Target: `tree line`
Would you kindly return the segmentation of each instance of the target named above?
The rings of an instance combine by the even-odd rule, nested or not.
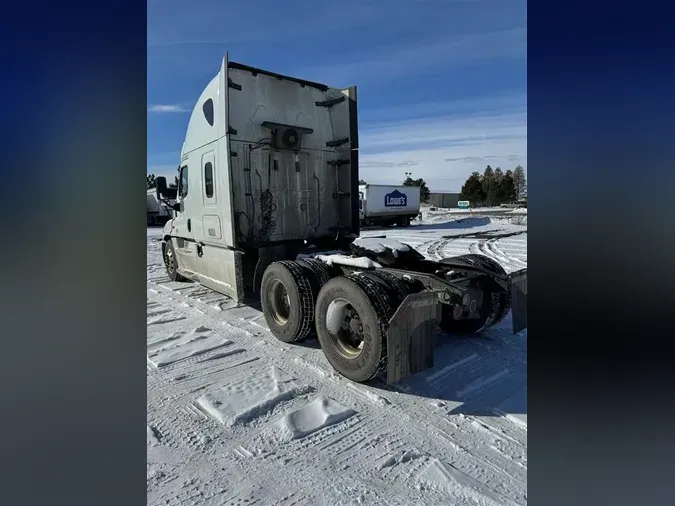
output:
[[[511,203],[526,196],[527,183],[524,169],[519,164],[513,171],[508,170],[504,173],[500,167],[493,169],[489,164],[482,175],[478,172],[473,172],[462,187],[460,195],[460,200],[466,200],[470,202],[472,206],[485,205],[489,207],[507,203]]]

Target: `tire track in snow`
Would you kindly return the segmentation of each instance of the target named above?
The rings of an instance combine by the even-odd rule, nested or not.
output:
[[[259,312],[249,307],[238,307],[226,298],[160,277],[149,281],[149,312],[165,306],[186,317],[212,329],[223,329],[232,346],[247,350],[244,357],[256,357],[256,361],[239,366],[235,355],[203,362],[191,358],[150,373],[160,381],[148,385],[148,424],[156,423],[167,438],[162,440],[183,459],[168,469],[180,476],[185,486],[169,486],[160,494],[154,492],[148,499],[148,505],[171,504],[219,505],[228,504],[272,504],[287,506],[291,504],[431,504],[465,503],[467,497],[484,500],[454,481],[441,485],[449,490],[419,489],[419,476],[436,460],[445,463],[450,475],[462,477],[459,481],[477,484],[478,489],[495,490],[504,497],[503,503],[525,504],[526,470],[514,441],[523,440],[518,429],[496,418],[489,423],[506,434],[501,443],[487,431],[471,426],[471,419],[431,407],[430,397],[366,385],[355,385],[335,374],[321,353],[310,340],[305,346],[290,346],[277,341],[265,328]],[[250,376],[273,364],[315,388],[307,400],[299,398],[268,416],[229,432],[220,425],[189,411],[195,399],[222,383]],[[327,395],[358,414],[293,442],[259,446],[261,454],[244,451],[255,436],[284,414],[299,409],[318,395]],[[467,253],[471,240],[424,239],[423,243],[439,257]],[[265,485],[254,485],[246,480],[245,476],[257,476]],[[493,355],[489,350],[476,346],[475,353]],[[161,325],[148,327],[152,339]],[[215,306],[219,300],[226,308],[219,312]],[[196,480],[183,481],[186,476],[198,476]],[[452,468],[448,468],[448,455],[452,455]],[[380,397],[388,402],[375,402]],[[469,397],[481,389],[473,389]]]
[[[350,400],[355,400],[355,399],[352,392],[345,392],[344,390],[352,390],[343,386],[342,386],[341,390],[343,390],[342,394],[343,398],[346,394],[347,399]],[[377,459],[372,455],[367,455],[366,453],[366,461],[370,463],[369,465],[371,465],[375,466],[376,464]],[[424,439],[425,437],[425,436],[419,436],[417,437],[413,437],[413,441],[415,440],[419,441]],[[277,343],[272,337],[273,342],[278,346],[273,346],[270,348],[274,349],[280,345],[282,345],[282,343]],[[282,362],[281,367],[287,368],[289,364],[287,363],[289,362]],[[369,387],[359,385],[358,389],[359,388],[367,388]],[[366,447],[360,449],[361,453],[362,452],[368,448]],[[481,464],[478,465],[483,467],[485,467],[485,463]],[[216,318],[220,315],[216,314],[212,316]],[[287,348],[291,350],[293,349],[297,350],[297,347],[291,348]],[[191,303],[194,304],[198,301],[196,301],[192,300]],[[385,456],[386,455],[382,455],[379,457],[384,458]],[[405,417],[403,418],[407,418],[408,415],[409,417],[409,412]],[[291,461],[293,461],[293,459],[291,456]],[[427,434],[426,438],[428,439],[428,435]],[[239,330],[243,330],[245,329],[241,329]],[[339,384],[338,387],[340,386]],[[513,486],[515,485],[510,485]]]

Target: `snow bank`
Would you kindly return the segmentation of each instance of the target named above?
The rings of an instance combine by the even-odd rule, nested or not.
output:
[[[358,238],[353,241],[354,245],[376,254],[384,253],[388,249],[392,250],[393,257],[398,258],[398,253],[411,251],[409,246],[394,239],[384,238],[370,238],[366,237],[364,238]]]
[[[250,421],[271,410],[281,402],[305,393],[311,389],[307,386],[298,384],[286,373],[273,365],[266,373],[243,379],[226,386],[214,392],[203,395],[196,402],[203,410],[219,422],[229,426]]]
[[[507,503],[505,498],[487,487],[482,483],[459,470],[450,464],[446,465],[437,459],[433,459],[426,468],[422,471],[418,477],[419,483],[425,485],[434,490],[481,505],[493,505],[495,506]]]
[[[271,431],[278,438],[283,441],[289,441],[302,438],[328,426],[336,424],[345,420],[357,413],[354,410],[347,408],[331,398],[324,396],[320,396],[312,402],[297,410],[287,414],[271,426]]]

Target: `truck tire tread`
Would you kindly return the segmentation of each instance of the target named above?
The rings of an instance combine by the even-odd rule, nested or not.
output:
[[[376,276],[387,283],[395,296],[396,300],[396,306],[397,308],[412,291],[404,281],[389,272],[378,269],[368,273],[371,275]]]
[[[286,260],[272,263],[266,270],[263,276],[261,287],[261,293],[264,298],[264,285],[268,272],[274,272],[274,270],[281,268],[288,274],[297,289],[299,310],[296,316],[298,324],[296,330],[290,334],[281,336],[270,329],[277,338],[283,342],[290,343],[299,341],[307,337],[312,332],[314,325],[314,311],[315,297],[313,296],[311,283],[306,270],[302,265],[295,261],[290,261]],[[270,323],[268,319],[268,327]]]
[[[350,290],[358,290],[363,294],[372,308],[376,323],[375,335],[370,337],[379,341],[379,355],[373,363],[369,370],[360,371],[359,379],[353,381],[366,382],[381,375],[386,371],[388,358],[387,351],[387,333],[390,320],[398,306],[391,290],[382,290],[380,283],[366,275],[357,273],[353,273],[335,278],[322,288],[318,303],[321,304],[321,300],[332,288],[333,284],[339,283],[344,286],[351,286]],[[345,373],[332,364],[340,373],[348,377]],[[319,318],[316,325],[319,332]],[[327,359],[332,363],[328,354]]]

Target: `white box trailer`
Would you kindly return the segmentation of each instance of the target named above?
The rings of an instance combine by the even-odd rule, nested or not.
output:
[[[167,188],[166,191],[169,195],[161,196],[155,187],[147,190],[146,200],[147,212],[147,225],[163,225],[173,217],[173,211],[172,207],[175,202],[176,190],[174,189]]]
[[[315,334],[328,361],[339,373],[354,381],[365,381],[386,373],[389,384],[433,366],[436,326],[455,334],[472,334],[501,322],[512,309],[514,332],[527,326],[527,269],[508,274],[491,258],[473,254],[431,261],[410,246],[384,238],[360,238],[356,88],[339,89],[232,62],[225,55],[219,72],[200,95],[191,115],[181,155],[176,216],[165,225],[162,236],[162,251],[168,277],[175,281],[195,281],[244,303],[251,293],[257,293],[269,331],[279,340],[291,344]],[[382,209],[404,209],[404,216],[419,205],[418,189],[404,195],[400,188],[382,192]],[[158,196],[168,191],[165,177],[156,177]]]
[[[388,226],[392,225],[407,226],[420,214],[420,188],[415,186],[399,186],[367,184],[359,186],[359,206],[361,225],[377,225]]]

